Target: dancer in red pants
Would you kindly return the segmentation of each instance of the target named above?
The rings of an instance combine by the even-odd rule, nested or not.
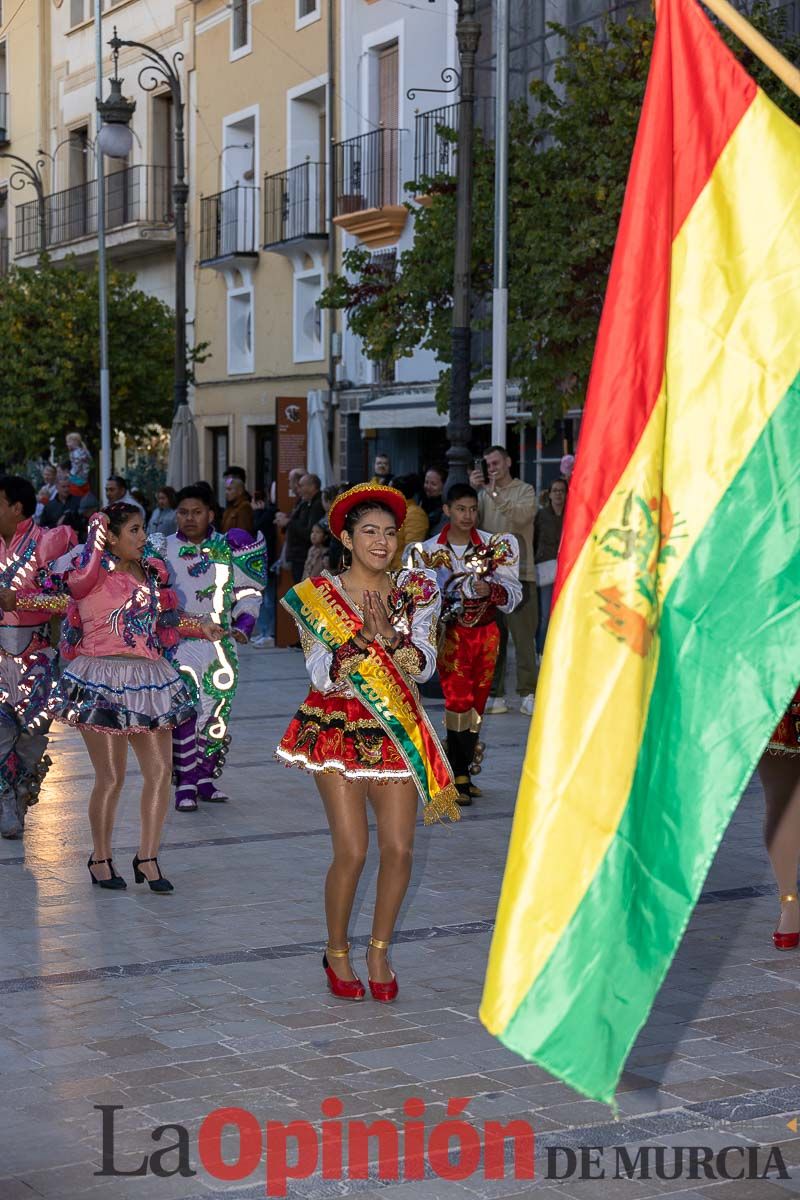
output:
[[[445,631],[439,647],[437,662],[446,707],[447,749],[462,807],[481,794],[470,778],[479,770],[483,750],[479,740],[479,731],[494,672],[499,647],[499,632],[494,615],[499,611],[509,614],[521,601],[522,589],[519,577],[519,554],[517,541],[511,534],[490,534],[477,530],[478,495],[470,485],[455,484],[449,490],[444,508],[448,521],[440,534],[412,548],[412,564],[435,570],[443,599],[441,621]]]

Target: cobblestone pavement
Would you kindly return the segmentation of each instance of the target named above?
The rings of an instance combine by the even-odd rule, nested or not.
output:
[[[254,1197],[266,1194],[260,1136],[245,1144],[252,1157],[239,1181],[217,1182],[198,1160],[197,1131],[205,1115],[221,1106],[250,1110],[258,1122],[321,1121],[321,1103],[330,1096],[341,1100],[342,1119],[409,1121],[402,1107],[411,1096],[424,1101],[423,1123],[431,1128],[443,1120],[450,1097],[469,1097],[465,1118],[481,1131],[486,1120],[526,1119],[538,1135],[536,1180],[488,1180],[480,1169],[463,1180],[441,1179],[426,1165],[423,1179],[379,1179],[324,1180],[319,1172],[287,1185],[292,1197],[358,1195],[368,1200],[446,1200],[529,1196],[634,1200],[663,1194],[752,1200],[800,1194],[800,955],[774,953],[769,936],[778,910],[760,837],[761,801],[755,784],[741,803],[668,980],[629,1060],[618,1097],[618,1112],[587,1100],[502,1048],[481,1028],[476,1016],[528,722],[517,713],[488,718],[484,795],[457,826],[420,829],[413,879],[393,955],[402,991],[394,1007],[336,1002],[327,994],[319,961],[323,937],[321,889],[329,845],[316,791],[305,775],[273,763],[273,749],[306,685],[302,659],[296,651],[245,651],[227,783],[233,802],[191,814],[170,813],[161,860],[177,891],[167,898],[133,886],[129,861],[136,847],[136,779],[134,768],[122,802],[115,855],[129,882],[127,893],[106,893],[88,884],[86,802],[92,774],[78,736],[55,733],[52,769],[24,841],[0,844],[0,1200]],[[114,1169],[135,1171],[147,1156],[179,1140],[174,1128],[153,1139],[156,1127],[177,1123],[186,1129],[192,1175],[101,1177],[101,1109],[115,1116]],[[370,856],[352,930],[360,954],[366,940],[376,861]],[[685,1155],[682,1170],[677,1147],[707,1147],[716,1155],[705,1168]],[[662,1149],[661,1179],[651,1150],[649,1179],[634,1156],[642,1145]],[[221,1143],[227,1161],[238,1159],[239,1137],[229,1126]],[[747,1163],[769,1178],[724,1180],[720,1162],[735,1176]],[[175,1150],[150,1164],[169,1173],[180,1164]],[[627,1179],[619,1147],[629,1147],[636,1177]],[[605,1169],[606,1179],[581,1178],[581,1146],[593,1175]],[[744,1148],[718,1157],[723,1146]]]

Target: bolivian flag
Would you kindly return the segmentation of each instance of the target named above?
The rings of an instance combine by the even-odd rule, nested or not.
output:
[[[651,68],[599,333],[559,563],[556,597],[520,790],[481,1011],[482,1022],[506,1045],[590,1096],[609,1101],[626,1058],[673,957],[731,814],[800,678],[800,129],[770,102],[729,52],[693,0],[661,0]]]

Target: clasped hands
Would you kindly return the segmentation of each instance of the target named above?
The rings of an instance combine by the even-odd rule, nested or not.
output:
[[[394,649],[400,642],[401,636],[392,625],[382,597],[379,592],[363,590],[362,604],[364,616],[362,627],[354,636],[355,643],[361,650],[367,650],[369,645],[378,638],[382,639],[389,649]]]

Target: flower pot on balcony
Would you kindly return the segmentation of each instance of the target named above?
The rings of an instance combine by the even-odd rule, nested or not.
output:
[[[341,195],[337,199],[337,215],[347,215],[365,210],[368,206],[368,202],[365,196],[358,193]]]

